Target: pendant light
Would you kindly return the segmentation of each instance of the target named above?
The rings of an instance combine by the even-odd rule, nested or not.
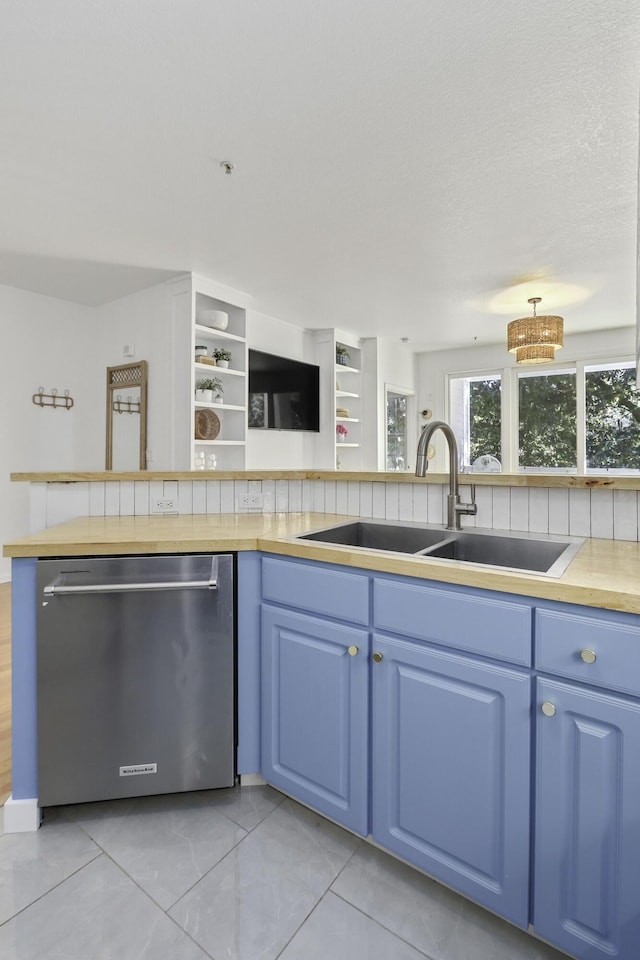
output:
[[[555,351],[563,346],[563,318],[559,316],[548,315],[536,316],[536,305],[541,302],[541,297],[532,297],[528,301],[533,307],[533,315],[515,320],[508,324],[508,351],[516,354],[516,362],[524,364],[537,364],[552,361],[555,357]]]

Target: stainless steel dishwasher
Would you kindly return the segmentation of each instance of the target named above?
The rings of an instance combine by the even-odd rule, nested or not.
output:
[[[233,557],[229,555],[191,555],[37,560],[38,752],[39,802],[43,806],[231,786],[235,776],[235,655]]]

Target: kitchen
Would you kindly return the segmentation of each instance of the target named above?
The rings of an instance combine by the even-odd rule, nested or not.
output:
[[[126,248],[126,236],[105,238],[102,251],[91,247],[88,264],[81,261],[86,248],[69,238],[72,225],[55,238],[45,236],[51,224],[41,224],[40,244],[27,253],[2,260],[6,286],[2,290],[3,312],[14,321],[3,331],[3,389],[6,390],[6,410],[15,408],[15,396],[24,396],[25,406],[43,383],[46,391],[69,389],[77,402],[73,411],[32,410],[27,431],[23,419],[10,416],[3,418],[3,451],[11,451],[3,483],[3,543],[17,540],[31,529],[35,533],[51,523],[100,512],[151,512],[151,497],[166,495],[164,488],[153,495],[145,480],[129,477],[116,481],[98,478],[66,484],[47,480],[42,473],[101,471],[104,453],[104,368],[124,361],[123,348],[134,344],[136,358],[149,359],[149,448],[160,455],[164,431],[168,432],[175,394],[168,354],[171,351],[163,331],[162,337],[154,336],[154,307],[142,307],[138,312],[132,310],[133,301],[149,304],[153,296],[148,290],[159,290],[182,271],[167,270],[167,264],[183,264],[216,279],[219,294],[227,302],[237,295],[229,287],[246,290],[256,298],[247,304],[247,338],[251,347],[311,360],[307,353],[309,336],[291,320],[304,316],[306,330],[335,328],[349,332],[357,339],[379,339],[379,354],[419,355],[414,382],[385,380],[414,390],[416,415],[428,408],[435,419],[444,416],[445,390],[432,388],[433,380],[423,372],[430,369],[429,349],[433,353],[462,348],[467,351],[493,351],[492,357],[445,367],[451,373],[503,369],[510,362],[505,348],[506,320],[526,313],[526,300],[509,316],[492,315],[466,303],[472,296],[484,295],[524,272],[537,269],[545,254],[562,276],[585,273],[585,280],[596,288],[593,274],[606,274],[606,282],[581,304],[565,308],[567,343],[563,355],[572,361],[590,358],[630,357],[633,354],[633,276],[635,258],[635,166],[637,157],[637,82],[630,82],[631,59],[617,58],[620,72],[608,83],[594,71],[594,58],[587,57],[595,38],[590,34],[593,24],[587,18],[572,27],[573,60],[557,74],[565,80],[568,94],[591,82],[596,86],[587,117],[593,123],[592,108],[602,121],[599,135],[589,144],[596,161],[583,178],[572,179],[576,157],[585,155],[577,152],[569,157],[562,148],[579,121],[585,123],[585,111],[575,110],[575,104],[569,95],[561,118],[541,110],[534,134],[531,127],[522,135],[519,103],[524,103],[524,93],[534,89],[532,78],[539,79],[537,56],[528,53],[516,118],[510,98],[496,103],[496,112],[491,118],[477,105],[478,123],[468,127],[462,154],[467,164],[479,161],[477,175],[487,188],[474,204],[470,191],[469,173],[453,164],[445,148],[443,163],[436,167],[443,196],[459,197],[459,208],[446,203],[440,209],[433,197],[428,205],[429,221],[441,223],[445,216],[451,225],[448,251],[436,249],[444,242],[443,232],[433,231],[434,243],[429,244],[415,226],[415,211],[420,205],[416,188],[434,169],[409,151],[407,137],[416,138],[416,131],[403,128],[400,110],[396,141],[398,155],[387,156],[387,166],[381,165],[383,154],[370,128],[353,127],[362,147],[369,147],[365,162],[372,165],[370,181],[362,181],[362,193],[359,192],[353,170],[329,153],[330,139],[319,148],[315,137],[309,141],[318,153],[317,168],[308,166],[308,156],[292,162],[290,157],[281,158],[271,176],[271,194],[281,198],[286,185],[290,207],[294,198],[313,200],[303,187],[311,176],[317,186],[326,188],[329,196],[342,197],[346,216],[356,223],[365,197],[374,209],[379,202],[397,207],[396,219],[390,213],[384,219],[385,262],[381,264],[371,246],[361,242],[357,258],[351,249],[349,229],[345,222],[343,235],[345,247],[333,253],[335,236],[317,229],[314,272],[307,271],[306,277],[314,280],[318,275],[336,278],[320,293],[310,296],[294,289],[287,298],[285,277],[302,273],[296,250],[290,247],[272,251],[280,264],[267,263],[261,272],[252,243],[264,258],[266,245],[256,234],[245,251],[246,277],[232,267],[232,242],[237,236],[239,218],[245,218],[256,203],[242,184],[251,169],[250,153],[239,150],[234,159],[238,162],[230,175],[211,164],[212,208],[221,215],[226,210],[225,230],[207,230],[202,242],[213,244],[204,262],[209,266],[205,272],[200,263],[190,261],[187,265],[181,252],[190,248],[195,223],[200,221],[187,197],[183,197],[189,237],[176,230],[177,251],[158,256],[143,277],[134,267],[142,258]],[[196,479],[193,477],[149,478],[149,483],[175,484],[175,496],[192,508],[185,513],[208,513],[208,492],[222,511],[222,504],[235,504],[254,482],[270,493],[279,512],[315,510],[321,513],[367,513],[371,502],[371,516],[442,523],[442,513],[436,516],[438,498],[442,508],[441,488],[446,484],[444,461],[437,473],[438,482],[415,483],[408,477],[384,480],[368,475],[355,479],[345,470],[342,477],[309,475],[318,470],[317,461],[308,459],[308,445],[282,438],[255,438],[253,469],[298,469],[303,474],[289,477]],[[591,536],[603,516],[609,517],[612,541],[615,533],[637,531],[637,489],[624,487],[550,486],[543,494],[536,486],[505,485],[498,481],[477,483],[479,515],[485,526],[504,526],[495,520],[508,514],[516,530],[523,527],[522,510],[527,521],[539,515],[541,498],[547,497],[547,516],[567,515],[567,526],[576,534]],[[357,24],[361,43],[364,35],[375,51],[380,69],[377,76],[368,76],[372,98],[397,66],[396,46],[418,59],[407,58],[422,77],[418,49],[410,44],[411,25],[416,17],[424,29],[417,6],[406,10],[406,21]],[[561,184],[576,217],[570,230],[563,215],[563,232],[581,238],[593,238],[593,229],[586,229],[594,216],[599,218],[601,244],[587,241],[579,254],[580,265],[570,269],[548,237],[558,232],[552,207],[558,201],[553,189],[545,195],[542,183],[551,183],[558,191]],[[511,162],[510,177],[502,177],[499,185],[488,179],[488,168],[480,163],[486,142],[481,121],[487,121],[486,130],[501,129],[501,150],[519,142]],[[635,13],[629,5],[617,5],[606,24],[598,23],[605,35],[623,44],[622,36],[631,51]],[[415,267],[406,251],[422,251],[420,271],[426,274],[412,300],[408,294],[403,298],[396,293],[407,286],[401,282],[404,268]],[[448,324],[430,323],[428,333],[423,329],[427,303],[430,315],[467,316],[467,325],[455,337],[447,333]],[[550,8],[545,22],[545,54],[560,61],[562,46],[550,26],[556,22]],[[54,153],[62,188],[57,192],[64,203],[67,176],[83,181],[77,162],[62,167],[62,157]],[[258,27],[261,24],[257,12],[243,52],[251,52],[265,71],[265,56],[258,44]],[[87,230],[91,218],[105,231],[104,209],[94,200],[88,203],[84,222],[77,225]],[[529,190],[524,192],[517,175],[525,144],[540,161],[525,167]],[[501,212],[506,218],[493,246],[481,228]],[[147,180],[149,193],[169,171],[162,168],[162,158],[155,150],[159,171],[150,165]],[[6,475],[10,470],[42,474],[30,487],[26,482],[9,483]],[[472,36],[460,27],[458,55],[471,55],[474,49]],[[411,181],[411,205],[397,195],[397,182],[407,176]],[[278,34],[278,40],[290,43],[286,50],[278,48],[279,55],[288,52],[292,36],[296,35],[296,19]],[[156,462],[160,474],[173,469],[189,472],[190,463]],[[23,381],[26,379],[12,358],[28,355],[30,372],[25,392]],[[530,194],[530,205],[504,203],[511,191]],[[527,229],[527,250],[514,255],[507,249]],[[303,204],[306,219],[318,225],[320,212],[313,202]],[[439,273],[458,291],[452,300],[445,303]],[[33,48],[44,58],[42,65],[31,61],[35,74],[46,66],[48,54],[46,44]],[[51,222],[66,222],[64,210],[48,208]],[[587,204],[579,192],[601,197],[597,210]],[[337,129],[348,139],[346,118],[336,114]],[[485,262],[479,263],[478,236],[488,248]],[[304,117],[294,102],[288,116],[300,123]],[[360,93],[363,76],[352,76],[350,89]],[[443,96],[443,108],[456,111],[455,97]],[[319,38],[332,25],[321,17],[317,25]],[[26,159],[16,153],[12,161],[23,169],[30,169]],[[282,235],[296,235],[296,224],[282,224]],[[167,34],[175,38],[175,23],[161,22]],[[302,931],[297,945],[287,948],[290,954],[304,949]],[[403,101],[396,87],[386,105]],[[360,149],[354,154],[359,172],[365,167]],[[607,117],[624,117],[615,132]],[[540,196],[554,196],[548,207],[539,206]],[[543,107],[542,93],[533,97],[532,107]],[[130,197],[140,222],[148,218]],[[351,264],[348,278],[340,270],[340,261]],[[594,340],[606,343],[605,351],[593,351]],[[490,30],[485,34],[487,56],[491,58],[491,45],[486,36],[494,36]],[[396,342],[400,335],[410,337],[410,347]],[[469,273],[460,274],[461,264],[474,264]],[[387,955],[405,948],[388,944]],[[12,225],[14,238],[22,235],[17,222]],[[15,205],[21,217],[26,213],[24,203]],[[188,112],[178,110],[177,127]],[[125,175],[119,184],[121,188],[131,188]],[[474,70],[482,70],[482,62],[471,61]],[[337,93],[329,80],[326,95]],[[435,955],[423,945],[418,954]],[[84,199],[94,196],[85,183]],[[620,147],[633,143],[633,155]],[[67,118],[59,118],[63,137]],[[127,83],[127,68],[121,73],[121,82]],[[528,110],[527,119],[536,118],[535,109]],[[334,911],[343,908],[329,897]],[[256,283],[245,282],[252,270]],[[323,236],[332,236],[331,244],[322,243]],[[387,277],[386,286],[372,277]],[[298,24],[300,40],[307,32]],[[29,283],[21,279],[29,267]],[[371,236],[380,236],[370,222]],[[147,291],[134,292],[141,282]],[[305,105],[313,103],[313,88]],[[167,90],[167,105],[175,103]],[[82,154],[82,142],[72,141]],[[359,289],[359,299],[355,301],[352,290]],[[398,317],[407,317],[401,330]],[[440,487],[434,499],[428,492]],[[48,127],[44,121],[40,128],[44,135]],[[11,149],[18,152],[18,136]],[[174,487],[167,488],[166,497],[171,497]],[[521,949],[544,949],[532,941],[535,946]],[[383,115],[388,126],[392,114]],[[524,45],[526,32],[518,35]],[[496,272],[496,262],[505,268]],[[78,501],[87,507],[78,511]],[[249,436],[248,457],[253,435]],[[581,336],[582,342],[568,339]],[[611,172],[617,162],[617,175]]]

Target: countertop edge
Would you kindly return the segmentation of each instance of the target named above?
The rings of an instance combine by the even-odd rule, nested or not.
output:
[[[242,471],[120,471],[12,472],[9,479],[13,482],[61,483],[105,482],[171,480],[205,481],[210,480],[273,480],[284,479],[400,483],[425,483],[446,484],[449,480],[448,473],[429,473],[423,478],[418,478],[411,472],[401,472],[306,470],[246,470]],[[539,488],[607,489],[640,490],[640,476],[579,476],[571,474],[548,474],[462,473],[459,478],[461,484]]]

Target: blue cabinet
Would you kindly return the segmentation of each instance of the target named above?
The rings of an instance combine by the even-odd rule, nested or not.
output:
[[[528,920],[529,860],[530,674],[436,648],[374,634],[372,680],[372,803],[373,837],[380,844],[497,913],[526,928]]]
[[[314,616],[263,604],[261,646],[262,672],[261,735],[262,775],[271,783],[362,835],[368,834],[368,660],[369,636],[366,630],[331,622]]]
[[[636,960],[640,955],[640,702],[561,681],[540,679],[537,692],[537,747],[534,930],[562,949],[584,960],[616,957],[620,960]]]

